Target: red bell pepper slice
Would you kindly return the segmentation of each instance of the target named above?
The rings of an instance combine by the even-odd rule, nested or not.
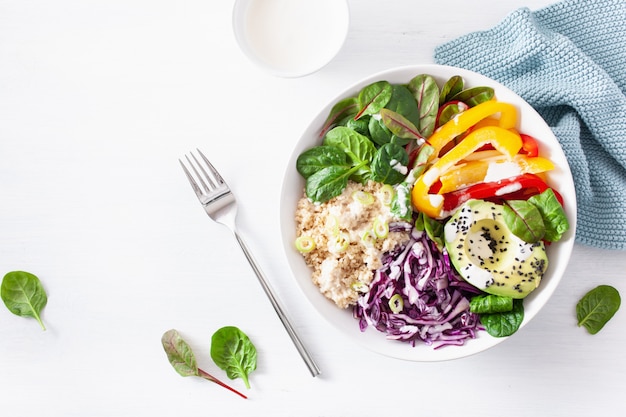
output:
[[[529,157],[537,157],[539,154],[538,144],[535,138],[531,136],[524,134],[520,134],[522,141],[522,147],[519,153],[522,153]]]
[[[477,184],[444,194],[443,210],[447,212],[452,211],[470,199],[479,199],[495,201],[500,201],[506,199],[526,199],[533,195],[539,194],[550,188],[539,176],[532,174],[525,174],[494,182],[486,182]],[[563,200],[561,195],[555,190],[553,190],[558,201],[563,205]]]

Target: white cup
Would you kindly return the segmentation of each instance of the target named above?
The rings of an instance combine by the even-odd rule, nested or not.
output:
[[[282,77],[298,77],[314,73],[329,63],[342,48],[348,33],[350,16],[347,0],[236,0],[233,12],[233,26],[235,37],[241,49],[251,61],[271,74]]]

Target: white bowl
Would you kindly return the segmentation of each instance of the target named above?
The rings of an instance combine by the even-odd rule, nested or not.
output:
[[[346,39],[349,27],[349,8],[346,0],[236,0],[233,11],[233,26],[235,37],[244,54],[253,62],[273,75],[284,77],[300,77],[317,71],[329,63],[341,49]]]
[[[564,205],[571,228],[560,241],[547,246],[549,266],[538,289],[532,292],[524,301],[525,316],[520,328],[526,325],[535,316],[551,297],[565,271],[573,247],[576,225],[576,204],[574,184],[568,163],[560,145],[549,127],[537,112],[517,94],[497,82],[479,74],[459,68],[435,65],[417,65],[392,69],[378,73],[364,79],[342,92],[316,115],[296,145],[285,173],[280,205],[281,229],[285,252],[295,280],[314,307],[324,318],[341,332],[359,344],[373,351],[395,358],[414,361],[437,361],[461,358],[483,351],[500,343],[509,338],[494,338],[483,330],[476,339],[468,340],[464,346],[449,346],[436,350],[422,343],[413,347],[407,343],[387,340],[384,334],[370,327],[364,332],[360,331],[358,321],[352,317],[352,309],[343,310],[324,297],[310,279],[311,271],[306,265],[301,254],[294,248],[295,234],[295,223],[294,216],[297,202],[303,195],[304,181],[296,170],[296,159],[303,151],[320,143],[319,134],[323,123],[333,104],[345,97],[355,96],[361,88],[375,81],[386,80],[392,83],[406,83],[418,74],[431,74],[441,84],[454,75],[463,76],[467,87],[478,86],[490,86],[494,88],[497,100],[514,104],[518,110],[519,119],[517,129],[534,137],[540,142],[540,153],[554,162],[556,168],[548,173],[548,182],[555,185],[564,198]]]

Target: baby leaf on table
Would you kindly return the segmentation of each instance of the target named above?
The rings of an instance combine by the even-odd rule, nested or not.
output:
[[[164,349],[167,355],[169,362],[179,375],[184,377],[191,376],[196,376],[201,377],[217,384],[237,394],[245,399],[247,397],[206,372],[199,368],[194,354],[191,348],[174,328],[164,333],[161,340]]]
[[[590,334],[597,334],[604,326],[614,315],[619,309],[621,302],[621,298],[618,291],[614,287],[607,285],[600,285],[587,293],[577,304],[576,309],[578,326],[584,326]]]
[[[14,271],[6,274],[3,279],[0,289],[0,295],[6,306],[13,314],[23,317],[31,317],[36,319],[39,323],[42,329],[46,330],[40,316],[41,312],[47,303],[47,295],[38,277],[30,273],[22,271]]]
[[[242,378],[247,388],[250,388],[248,377],[250,373],[256,369],[256,364],[257,354],[256,349],[246,334],[236,327],[232,326],[226,326],[218,330],[213,334],[211,342],[211,356],[216,365],[226,372],[230,379]]]

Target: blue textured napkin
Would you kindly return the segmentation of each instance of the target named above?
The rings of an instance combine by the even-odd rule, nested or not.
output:
[[[456,66],[472,70],[497,80],[519,94],[537,110],[551,127],[564,150],[572,170],[577,193],[578,219],[576,241],[591,246],[608,249],[626,250],[626,0],[568,0],[534,11],[523,7],[511,13],[495,27],[486,31],[472,33],[437,47],[434,55],[436,63]]]

